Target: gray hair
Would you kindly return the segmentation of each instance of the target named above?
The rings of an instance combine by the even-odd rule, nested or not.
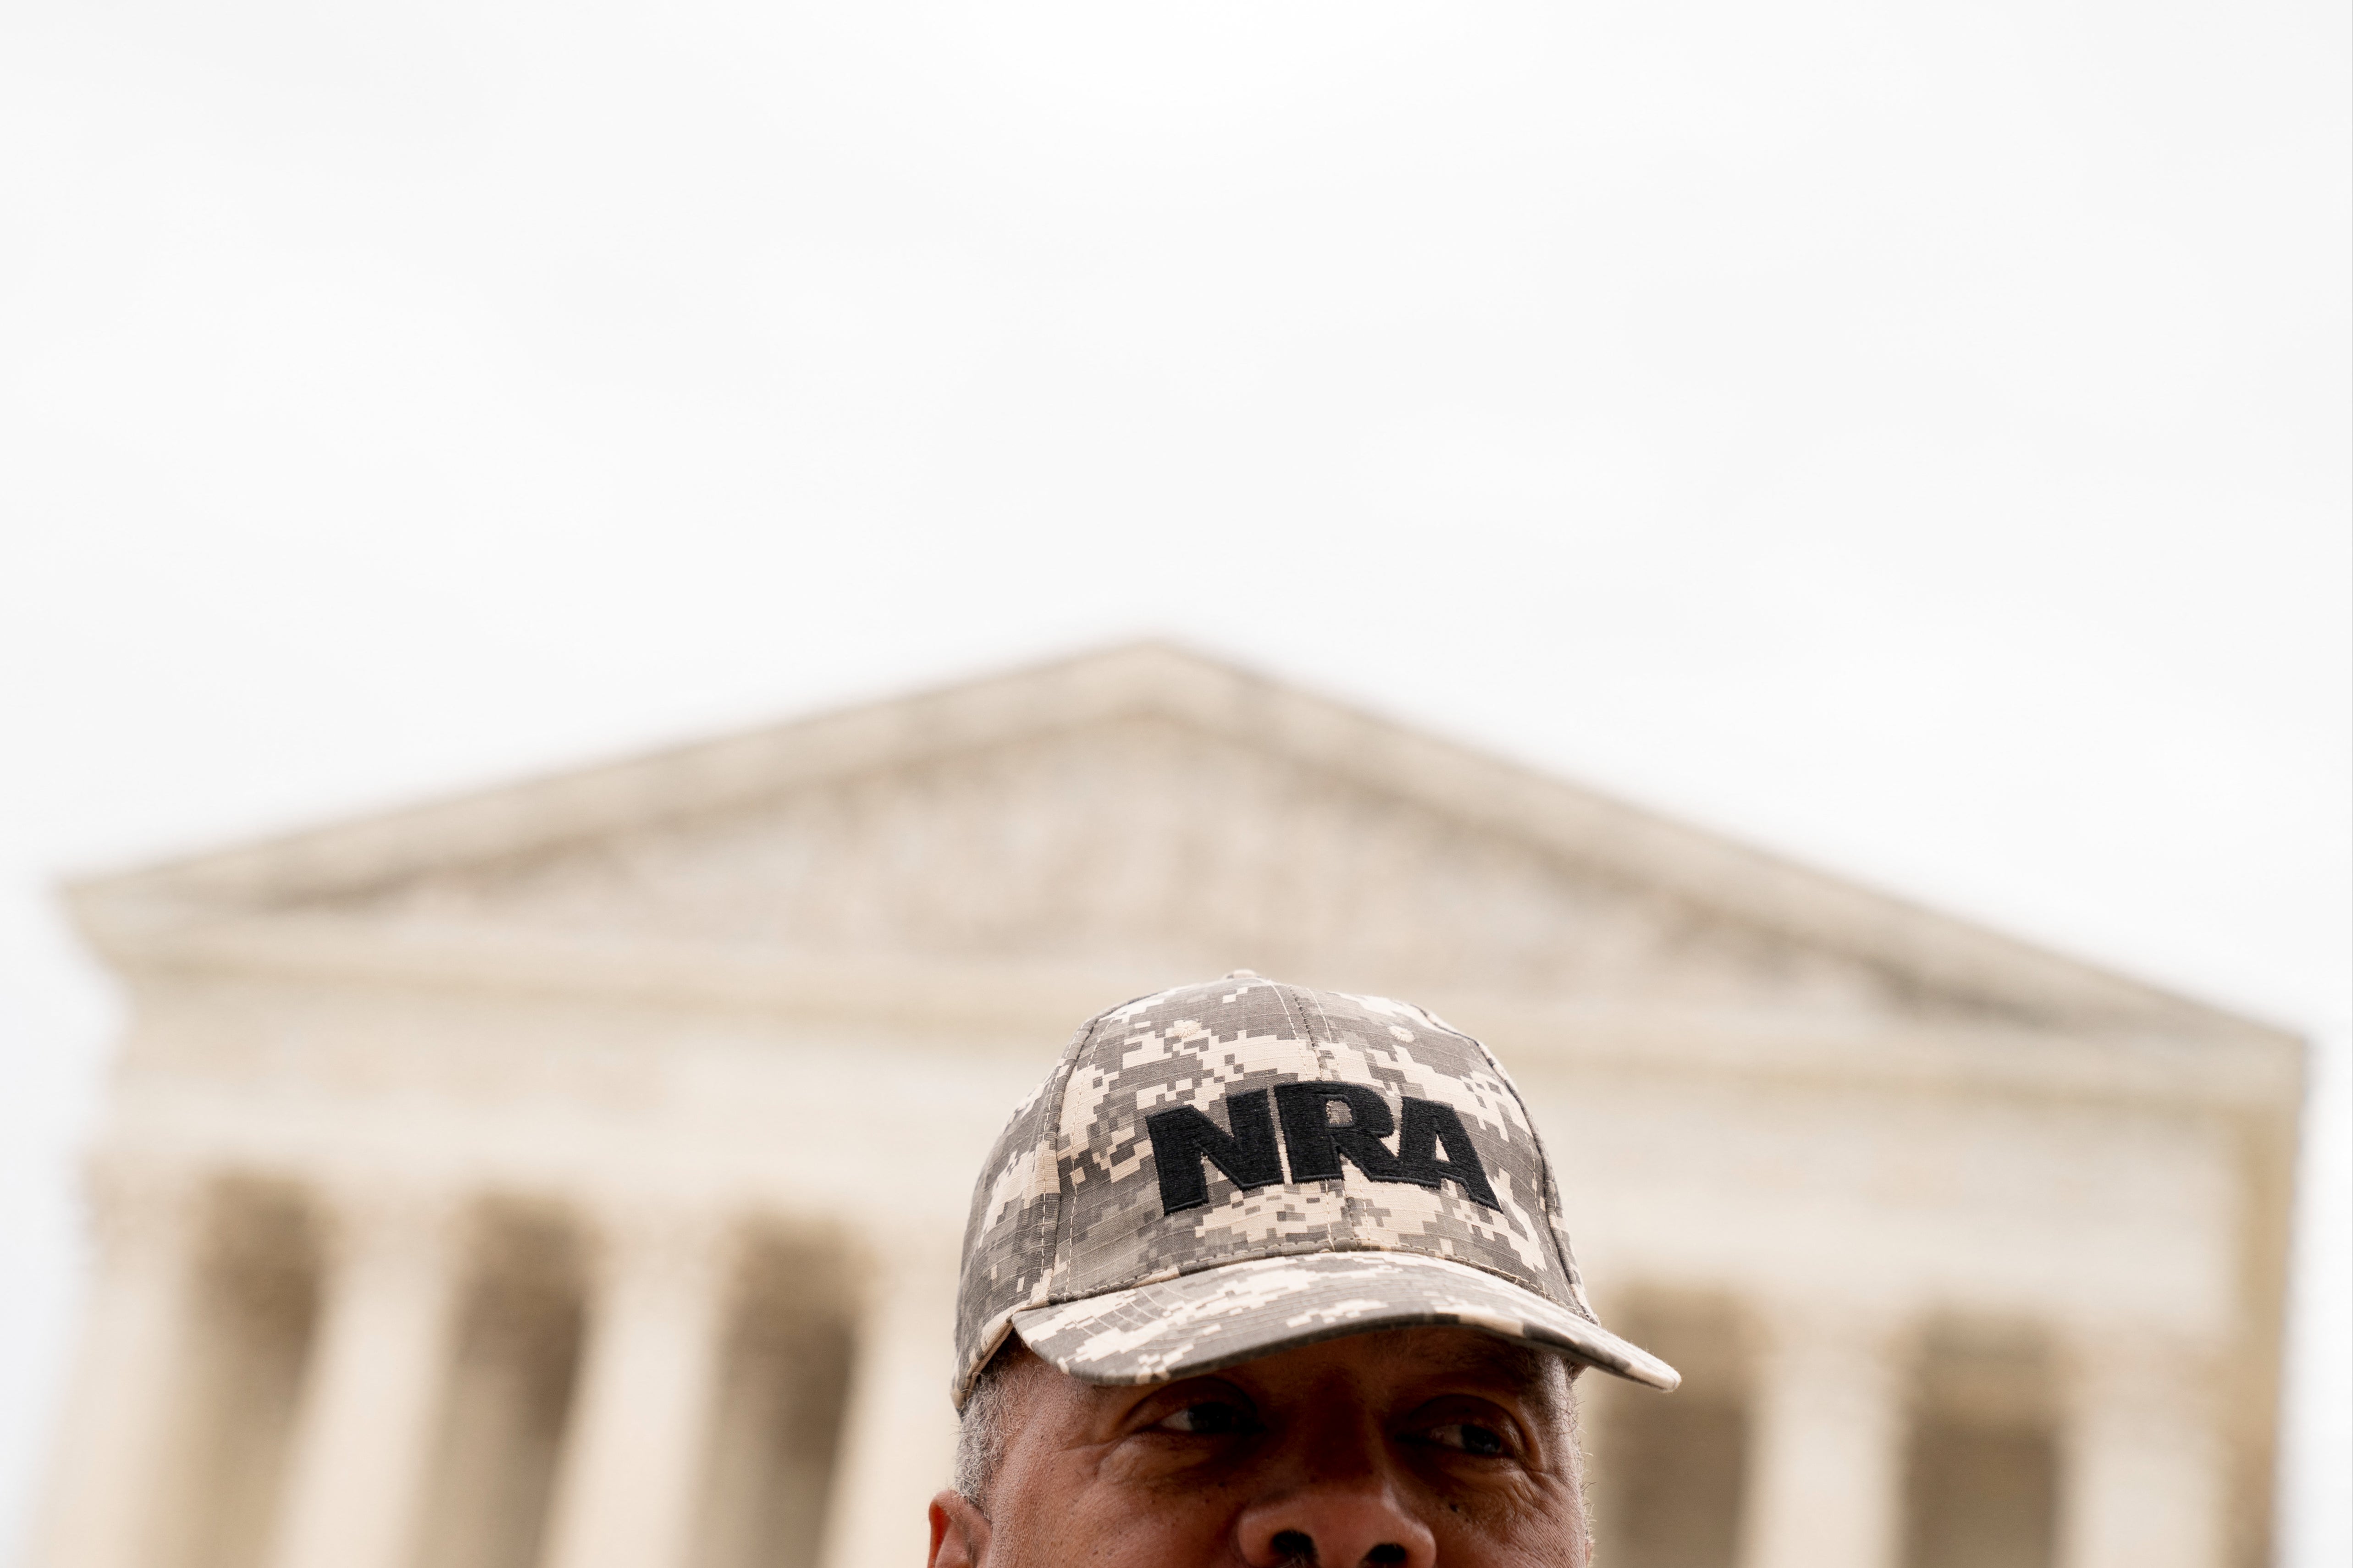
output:
[[[955,1461],[953,1489],[987,1515],[988,1496],[1006,1448],[1006,1407],[1009,1382],[1008,1370],[1016,1359],[1002,1350],[987,1363],[975,1384],[962,1413]],[[1019,1345],[1018,1340],[1008,1338],[1008,1347]]]

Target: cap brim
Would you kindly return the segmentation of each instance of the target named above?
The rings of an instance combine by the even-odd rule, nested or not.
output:
[[[1670,1365],[1579,1315],[1503,1278],[1450,1259],[1397,1251],[1345,1251],[1247,1260],[1012,1315],[1012,1327],[1030,1351],[1064,1373],[1097,1384],[1135,1385],[1204,1373],[1320,1341],[1381,1330],[1422,1326],[1458,1326],[1541,1347],[1661,1391],[1678,1387],[1681,1375]]]

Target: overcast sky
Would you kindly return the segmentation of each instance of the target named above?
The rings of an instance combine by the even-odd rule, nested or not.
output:
[[[1547,5],[766,5],[9,0],[0,32],[0,1554],[20,1535],[67,1346],[79,1261],[69,1159],[95,1109],[116,1005],[55,916],[54,879],[1134,637],[1163,634],[2307,1032],[2322,1042],[2287,1503],[2294,1568],[2342,1568],[2348,1526],[2346,1082],[2353,733],[2348,733],[2348,16],[2337,0]]]

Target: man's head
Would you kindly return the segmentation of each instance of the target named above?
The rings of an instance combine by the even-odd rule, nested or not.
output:
[[[1586,1304],[1561,1218],[1558,1184],[1517,1091],[1482,1045],[1409,1005],[1274,984],[1243,973],[1127,1003],[1083,1025],[1044,1084],[1010,1119],[976,1188],[958,1306],[956,1403],[967,1420],[958,1487],[933,1505],[934,1563],[1437,1563],[1581,1564],[1585,1551],[1571,1392],[1575,1369],[1587,1365],[1671,1389],[1673,1370],[1599,1327]]]

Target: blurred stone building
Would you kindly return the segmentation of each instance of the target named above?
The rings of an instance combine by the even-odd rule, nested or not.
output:
[[[1575,1237],[1605,1316],[1687,1370],[1675,1396],[1600,1388],[1588,1416],[1609,1568],[2252,1568],[2265,1561],[2300,1051],[2277,1033],[1183,653],[1145,646],[80,885],[72,909],[131,999],[131,1021],[88,1180],[100,1258],[31,1563],[49,1568],[910,1568],[948,1458],[948,1307],[967,1184],[1001,1116],[1083,1016],[1130,995],[1241,966],[1305,984],[1410,996],[1491,1041],[1516,1073],[1563,1167]]]

